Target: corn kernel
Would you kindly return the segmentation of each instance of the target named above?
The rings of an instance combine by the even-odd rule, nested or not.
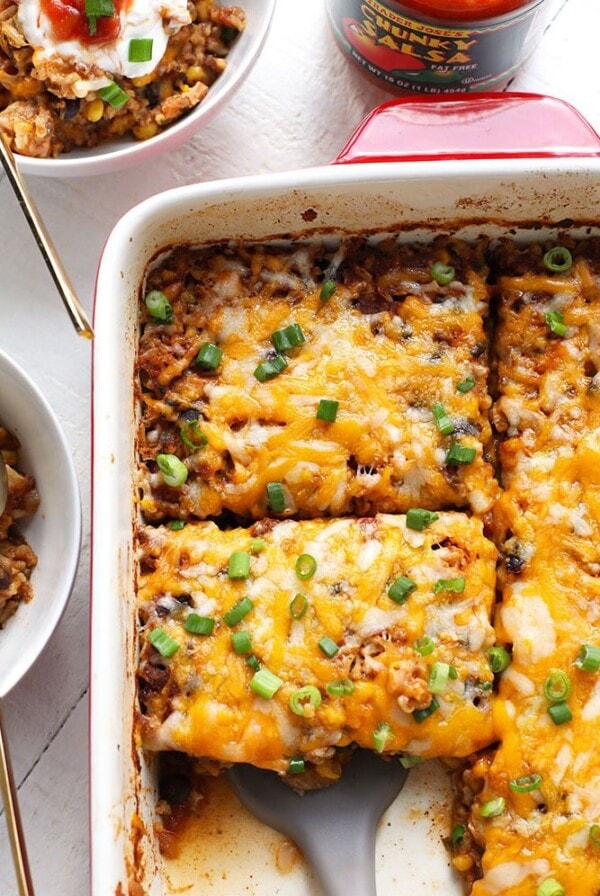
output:
[[[83,114],[87,120],[93,123],[100,121],[104,113],[104,103],[102,99],[98,97],[88,104],[86,106]]]
[[[194,84],[198,82],[203,81],[206,76],[206,72],[202,66],[195,65],[191,65],[186,69],[185,75],[186,79],[189,84]]]
[[[461,854],[452,858],[452,864],[456,870],[460,872],[464,872],[468,870],[472,867],[473,863],[473,859],[469,855],[465,854]]]
[[[141,125],[133,128],[134,136],[139,140],[145,140],[155,136],[159,131],[159,126],[154,122],[148,122],[147,124]]]
[[[326,759],[315,768],[319,776],[320,777],[330,781],[334,781],[339,779],[341,775],[341,767],[338,760]]]
[[[138,77],[132,79],[132,83],[135,88],[143,88],[156,79],[156,72],[151,72],[146,75]]]

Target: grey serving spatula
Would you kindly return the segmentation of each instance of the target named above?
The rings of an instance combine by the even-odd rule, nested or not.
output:
[[[245,765],[236,765],[228,773],[234,790],[244,806],[259,819],[292,839],[300,849],[318,877],[325,896],[376,896],[375,859],[375,837],[379,820],[401,789],[408,774],[397,759],[385,760],[375,753],[358,749],[337,783],[300,795],[280,780],[276,773]]]

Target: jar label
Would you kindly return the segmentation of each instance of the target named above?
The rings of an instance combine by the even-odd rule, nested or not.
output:
[[[466,92],[493,88],[506,81],[522,62],[538,37],[540,28],[535,27],[538,12],[545,1],[479,25],[475,23],[448,25],[429,23],[404,14],[399,9],[379,0],[328,0],[328,11],[336,37],[348,54],[369,73],[378,77],[394,87],[413,92],[430,94]]]

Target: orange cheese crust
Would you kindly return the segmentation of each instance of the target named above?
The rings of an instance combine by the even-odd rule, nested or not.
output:
[[[512,663],[502,676],[492,715],[500,746],[484,760],[478,757],[469,773],[471,786],[478,791],[472,806],[469,829],[484,850],[481,862],[483,878],[473,884],[472,896],[535,896],[544,880],[552,877],[570,895],[597,896],[600,885],[600,849],[590,838],[590,828],[600,822],[600,777],[598,773],[598,724],[600,720],[600,681],[597,674],[580,670],[575,662],[582,644],[600,644],[600,398],[597,377],[600,325],[600,268],[597,242],[570,245],[575,262],[568,273],[551,275],[542,271],[540,246],[516,253],[513,246],[502,247],[500,257],[505,273],[499,281],[499,326],[496,335],[500,395],[494,409],[494,421],[507,437],[499,449],[504,490],[495,510],[496,541],[501,551],[500,582],[503,595],[495,619],[497,638],[512,649]],[[543,691],[548,676],[556,669],[567,674],[572,688],[566,700],[573,719],[556,725],[547,711],[551,703]],[[528,775],[540,775],[540,785],[526,794],[513,792],[509,783]],[[567,327],[565,335],[552,334],[545,316],[552,309],[559,310]],[[502,812],[486,819],[484,805],[499,798],[506,801]]]
[[[481,515],[489,510],[498,491],[488,453],[491,439],[485,329],[488,301],[483,242],[472,246],[446,237],[428,246],[406,246],[391,239],[374,247],[365,241],[347,241],[330,250],[320,243],[267,246],[223,247],[199,251],[180,249],[158,263],[148,277],[144,292],[160,289],[172,303],[172,320],[154,321],[142,305],[142,330],[139,353],[141,406],[140,449],[143,462],[140,479],[141,509],[146,520],[215,518],[227,511],[247,519],[274,515],[267,498],[267,484],[281,482],[287,499],[283,515],[303,518],[405,511],[414,506],[435,509],[469,507]],[[278,376],[263,382],[256,378],[255,369],[275,355],[271,334],[293,324],[300,326],[305,341],[284,354],[287,366]],[[155,461],[160,453],[174,454],[187,468],[187,480],[181,488],[169,488]],[[204,371],[196,360],[200,348],[208,341],[224,352],[216,370]],[[454,434],[442,436],[431,411],[439,403],[454,420]],[[461,466],[446,461],[452,443],[474,451],[474,460]],[[430,272],[435,261],[453,265],[452,282],[440,286]],[[340,403],[334,423],[316,419],[321,399]],[[456,385],[471,376],[476,383],[469,392],[459,392]],[[320,299],[324,282],[336,284],[328,301]]]
[[[247,762],[286,774],[291,757],[301,756],[316,764],[331,758],[339,748],[354,744],[388,753],[408,753],[418,757],[465,756],[492,741],[490,698],[492,675],[486,654],[494,637],[489,618],[494,597],[496,549],[483,535],[481,522],[458,513],[443,513],[422,532],[407,528],[405,516],[378,515],[374,518],[302,521],[268,521],[251,530],[240,528],[224,531],[212,523],[191,524],[180,530],[145,527],[141,535],[142,565],[138,593],[141,628],[140,691],[142,740],[149,750],[173,750],[226,763]],[[232,634],[247,631],[253,656],[281,682],[271,700],[254,692],[251,685],[254,673],[247,663],[248,649],[239,655],[232,647]],[[228,576],[228,562],[234,551],[250,554],[250,575],[242,581]],[[178,646],[170,658],[159,655],[147,637],[160,626]],[[319,703],[298,714],[289,706],[293,694],[308,685],[318,696]],[[191,613],[214,619],[213,633],[203,636],[185,631]],[[443,662],[454,670],[435,697],[430,688],[431,668]],[[389,588],[402,575],[417,586],[401,604],[390,599]],[[240,622],[228,626],[224,615],[245,596],[253,606]],[[297,576],[296,560],[305,553],[316,559],[316,572],[307,580]],[[294,619],[289,606],[299,592],[306,598],[306,613]],[[328,685],[340,680],[350,683],[352,694],[329,694]],[[432,639],[433,652],[423,657],[414,646],[424,635]],[[334,643],[334,655],[325,654],[319,644],[324,637]],[[252,553],[252,537],[258,529],[262,543],[258,553]],[[383,723],[390,726],[382,747],[376,735]],[[462,579],[462,590],[452,591],[444,583]],[[432,714],[421,720],[418,715],[430,707]]]

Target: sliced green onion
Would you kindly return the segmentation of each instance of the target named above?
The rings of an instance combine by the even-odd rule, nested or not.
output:
[[[231,639],[233,649],[236,654],[241,655],[250,653],[252,649],[250,634],[246,631],[233,632]]]
[[[545,321],[552,333],[561,337],[567,336],[567,328],[564,322],[563,316],[561,312],[553,310],[546,313],[545,316]]]
[[[432,523],[439,519],[439,514],[431,511],[418,508],[411,508],[407,511],[406,518],[406,527],[418,531],[422,531]]]
[[[575,665],[581,670],[587,672],[596,672],[600,670],[600,647],[589,644],[583,644],[575,660]]]
[[[435,697],[433,697],[428,707],[421,709],[414,710],[412,713],[413,718],[417,723],[421,723],[427,719],[430,716],[439,708],[439,704]]]
[[[173,531],[179,531],[183,529],[186,525],[186,521],[179,519],[171,520],[168,525],[169,529]]]
[[[293,757],[289,760],[288,767],[288,774],[301,774],[305,772],[305,762],[303,758],[299,757]]]
[[[339,402],[335,400],[320,399],[316,414],[316,419],[327,422],[333,423],[336,419],[339,406]]]
[[[267,501],[270,508],[274,513],[281,513],[285,511],[287,504],[285,491],[281,482],[273,482],[266,485]]]
[[[156,458],[157,465],[163,476],[165,484],[171,487],[180,487],[185,483],[188,477],[188,470],[184,463],[176,456],[172,454],[159,454]]]
[[[97,90],[97,93],[100,98],[114,108],[119,108],[125,104],[129,98],[127,93],[123,90],[115,83],[112,82],[108,85]]]
[[[128,56],[128,61],[138,63],[150,61],[152,58],[153,42],[153,38],[134,38],[129,41]]]
[[[260,663],[257,657],[253,654],[252,654],[246,658],[246,662],[249,667],[255,672],[260,669]]]
[[[236,625],[253,609],[254,605],[253,601],[247,596],[245,596],[239,601],[228,611],[224,614],[223,619],[228,626],[232,627]]]
[[[555,725],[560,725],[572,720],[572,714],[566,702],[551,703],[547,708],[547,711]]]
[[[323,284],[320,291],[320,301],[324,303],[328,302],[331,297],[332,297],[336,290],[336,282],[331,279],[327,279]]]
[[[307,611],[309,603],[305,595],[297,593],[290,603],[289,608],[290,614],[294,620],[299,620],[303,618]]]
[[[327,684],[326,689],[329,694],[333,696],[351,696],[355,691],[355,683],[350,679],[336,679]]]
[[[289,365],[284,355],[278,354],[273,359],[262,361],[257,367],[254,372],[254,376],[261,382],[264,382],[277,376]]]
[[[148,312],[154,319],[169,322],[173,319],[173,309],[166,295],[161,290],[152,290],[146,294],[144,301]]]
[[[461,824],[458,824],[453,827],[450,837],[451,843],[455,846],[459,844],[465,836],[466,830],[465,826]]]
[[[307,685],[298,689],[291,694],[289,700],[289,707],[296,715],[303,716],[307,715],[307,705],[313,708],[309,711],[309,715],[320,706],[322,699],[319,689],[312,685]]]
[[[500,816],[505,810],[506,803],[504,797],[497,797],[483,803],[480,809],[480,815],[485,818],[490,818]]]
[[[476,457],[476,449],[473,447],[465,446],[458,443],[454,442],[450,447],[446,453],[445,462],[446,466],[456,466],[472,464]]]
[[[85,13],[86,17],[112,17],[115,13],[114,4],[113,0],[85,0]]]
[[[164,658],[169,658],[175,654],[179,649],[179,645],[162,627],[157,627],[148,633],[147,639]]]
[[[565,889],[555,878],[547,878],[537,887],[536,896],[565,896]]]
[[[262,539],[258,538],[255,538],[251,540],[250,549],[251,553],[255,554],[259,554],[264,550],[266,546],[266,542]]]
[[[509,782],[509,787],[512,792],[519,794],[525,794],[539,789],[542,782],[542,776],[537,773],[531,774],[514,779]]]
[[[325,636],[319,640],[318,645],[322,652],[329,658],[331,658],[336,655],[339,649],[335,642],[327,636]]]
[[[445,286],[452,282],[455,276],[455,267],[440,261],[435,261],[430,270],[431,277],[440,285]]]
[[[207,437],[198,427],[199,420],[196,419],[191,421],[186,421],[180,430],[180,437],[186,446],[194,450],[205,446],[208,441]],[[188,433],[191,431],[195,438],[191,439]]]
[[[409,578],[405,576],[399,576],[388,589],[388,597],[397,604],[404,604],[412,592],[413,593],[417,588],[417,584]]]
[[[303,580],[309,579],[315,574],[317,567],[316,559],[311,555],[306,553],[299,556],[296,561],[295,568],[295,572],[298,577]]]
[[[546,699],[553,703],[559,703],[565,701],[570,696],[572,685],[569,677],[562,669],[551,669],[543,685],[543,692]]]
[[[229,558],[228,567],[228,575],[230,579],[248,579],[250,572],[250,553],[246,551],[234,551]]]
[[[412,768],[419,764],[423,761],[422,757],[407,754],[399,757],[399,762],[403,768],[408,769]]]
[[[510,655],[506,649],[500,646],[494,646],[487,649],[487,654],[491,669],[494,674],[497,674],[505,670],[510,665],[511,661]]]
[[[190,613],[187,617],[184,623],[184,627],[186,631],[199,635],[208,636],[214,631],[215,621],[212,617],[205,617],[195,613]]]
[[[443,693],[450,678],[456,678],[456,669],[445,662],[435,662],[431,668],[429,677],[428,686],[430,692],[438,695]],[[455,674],[451,675],[451,669]]]
[[[592,844],[597,847],[600,847],[600,824],[595,823],[591,825],[589,829],[589,838]]]
[[[415,641],[413,645],[414,650],[422,656],[426,656],[431,654],[434,649],[434,642],[432,638],[428,636],[423,636]]]
[[[379,722],[373,733],[373,741],[374,747],[377,752],[382,753],[389,741],[395,739],[390,725],[386,722]]]
[[[455,427],[444,406],[440,403],[435,403],[432,408],[432,413],[439,432],[444,436],[450,435],[455,432]]]
[[[250,688],[260,696],[266,699],[271,699],[283,684],[283,680],[269,670],[265,666],[256,671],[250,682]]]
[[[271,334],[271,340],[275,349],[279,352],[283,352],[288,351],[297,347],[305,342],[305,337],[301,328],[296,322],[284,328],[276,331]]]
[[[475,386],[476,382],[473,376],[469,375],[463,380],[458,383],[456,387],[458,391],[464,394],[472,390]]]
[[[560,246],[556,246],[545,253],[543,259],[543,263],[547,270],[551,272],[566,272],[571,268],[573,261],[571,253],[567,248]]]
[[[462,593],[465,589],[466,581],[464,577],[457,577],[449,579],[438,579],[434,585],[434,593],[439,593],[443,591],[447,591],[457,593]]]
[[[223,353],[222,349],[213,343],[207,342],[200,347],[195,360],[197,365],[203,369],[209,371],[216,370],[221,361]]]

